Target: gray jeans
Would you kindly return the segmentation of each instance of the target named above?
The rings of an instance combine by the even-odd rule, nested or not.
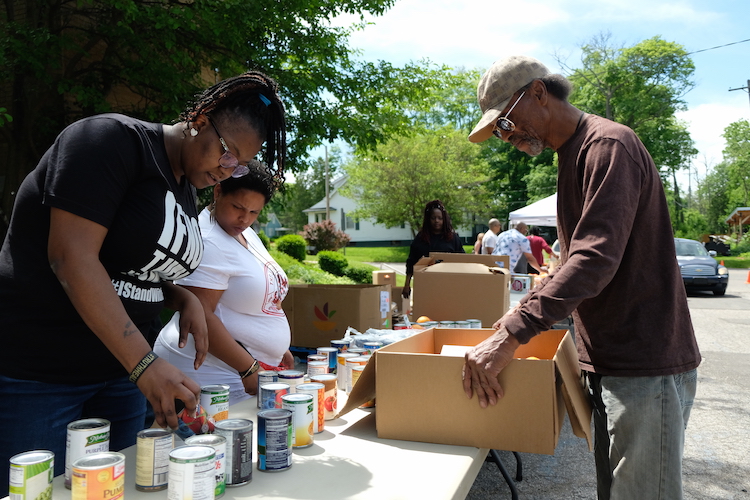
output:
[[[691,370],[682,374],[651,377],[622,377],[588,374],[589,389],[594,409],[595,437],[595,455],[597,475],[598,500],[679,500],[683,498],[682,481],[682,461],[685,431],[696,392],[697,380],[697,370]]]

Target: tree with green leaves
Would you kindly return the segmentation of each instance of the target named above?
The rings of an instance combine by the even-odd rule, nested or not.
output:
[[[731,206],[727,207],[729,212],[738,206],[750,206],[750,122],[744,119],[733,123],[726,127],[723,136],[726,142],[726,146],[723,151],[724,162],[727,166],[727,173],[731,187],[729,192],[728,201]]]
[[[0,219],[8,217],[17,187],[63,128],[78,118],[102,112],[120,112],[152,121],[170,122],[177,117],[184,103],[208,84],[250,69],[262,71],[277,80],[289,114],[289,168],[304,171],[304,157],[311,147],[340,138],[365,150],[411,128],[404,103],[426,97],[439,71],[426,62],[396,67],[386,62],[358,62],[347,44],[351,31],[361,26],[337,27],[330,21],[340,14],[383,14],[395,0],[310,0],[252,5],[243,0],[177,0],[159,3],[148,0],[83,0],[72,2],[53,0],[6,0],[0,15],[0,88],[7,89],[0,97],[0,104],[14,120],[0,127],[0,154],[5,160],[0,167],[0,183],[3,187]]]
[[[479,214],[483,221],[487,215],[488,196],[484,186],[488,177],[487,164],[480,156],[480,148],[468,142],[464,131],[458,131],[449,127],[444,127],[437,130],[423,132],[391,141],[376,148],[374,154],[358,155],[344,168],[349,178],[341,193],[358,201],[358,210],[352,215],[362,218],[369,218],[388,227],[399,226],[405,222],[410,224],[413,235],[421,228],[424,206],[430,201],[436,199],[442,200],[456,227],[472,222],[475,215]]]
[[[643,41],[631,47],[615,47],[608,33],[598,35],[582,47],[582,68],[572,69],[558,58],[558,62],[571,73],[569,78],[575,86],[570,102],[580,109],[626,125],[636,132],[650,153],[665,182],[669,179],[674,193],[674,212],[678,220],[682,219],[682,203],[676,178],[676,171],[688,167],[697,152],[687,130],[687,126],[675,118],[675,112],[687,109],[683,98],[695,85],[693,81],[694,65],[684,48],[678,43],[668,42],[657,36]]]

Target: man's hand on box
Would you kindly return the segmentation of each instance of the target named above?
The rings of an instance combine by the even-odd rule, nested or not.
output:
[[[471,399],[474,393],[476,393],[480,406],[485,409],[488,405],[495,405],[499,399],[503,397],[503,390],[497,378],[502,369],[513,359],[515,351],[521,343],[502,326],[498,331],[484,341],[473,348],[466,353],[463,371],[463,384],[467,397]]]

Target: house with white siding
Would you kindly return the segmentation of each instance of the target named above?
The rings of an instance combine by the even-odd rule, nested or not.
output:
[[[400,226],[388,228],[369,219],[357,219],[348,215],[354,212],[357,207],[356,201],[342,195],[339,190],[346,184],[348,176],[344,175],[332,181],[329,192],[329,198],[328,207],[331,220],[350,237],[350,246],[409,246],[413,239],[409,223],[405,223]],[[308,217],[308,223],[323,222],[326,218],[326,200],[325,198],[304,211]],[[474,239],[470,228],[455,228],[465,244],[473,244]]]

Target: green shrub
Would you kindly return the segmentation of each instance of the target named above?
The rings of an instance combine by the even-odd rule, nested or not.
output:
[[[259,237],[264,246],[267,250],[270,249],[270,240],[266,234],[262,231],[261,230],[258,234]]]
[[[318,264],[320,269],[337,276],[345,276],[348,265],[348,260],[344,255],[331,251],[320,251],[318,254]]]
[[[349,242],[350,238],[344,231],[336,229],[336,224],[330,220],[326,220],[321,222],[313,223],[304,226],[302,234],[308,243],[315,248],[315,252],[326,251],[334,251],[346,246]]]
[[[372,272],[375,268],[371,266],[364,264],[354,264],[349,267],[345,270],[345,275],[357,283],[364,284],[373,284],[373,279]]]
[[[295,235],[284,235],[276,240],[276,246],[278,250],[291,256],[300,261],[304,261],[307,254],[306,248],[307,244],[305,240],[302,236],[294,234]]]
[[[355,284],[354,281],[346,277],[341,277],[335,276],[320,269],[314,265],[301,262],[286,254],[275,250],[271,250],[271,254],[275,261],[282,267],[288,278],[290,284]]]

